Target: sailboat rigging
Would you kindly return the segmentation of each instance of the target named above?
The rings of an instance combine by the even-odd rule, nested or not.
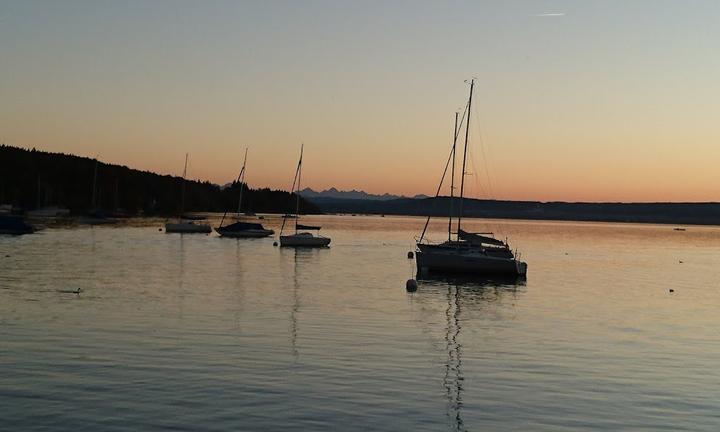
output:
[[[423,274],[428,272],[447,273],[505,274],[525,275],[527,271],[527,264],[517,259],[507,243],[495,238],[492,233],[475,233],[467,232],[462,229],[463,208],[467,158],[472,100],[474,88],[474,78],[470,82],[470,93],[463,117],[458,124],[456,112],[452,148],[437,190],[436,197],[439,196],[449,166],[452,160],[450,195],[450,210],[448,218],[448,240],[442,243],[436,244],[424,241],[430,218],[428,217],[417,244],[415,256],[418,274]],[[465,119],[465,128],[458,209],[456,231],[453,233],[453,216],[455,173],[455,157],[458,137]],[[453,234],[457,236],[453,241]]]

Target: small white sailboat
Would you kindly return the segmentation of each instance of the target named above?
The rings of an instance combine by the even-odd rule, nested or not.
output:
[[[188,154],[186,154],[185,163],[182,179],[181,201],[180,216],[177,222],[173,223],[169,222],[165,224],[165,233],[203,233],[207,234],[212,232],[211,226],[207,224],[198,223],[194,220],[189,220],[184,218],[185,192],[185,180],[187,172]]]
[[[298,223],[300,216],[300,187],[302,166],[303,150],[303,144],[301,148],[300,156],[292,186],[291,191],[295,193],[296,197],[295,217],[284,217],[280,233],[280,246],[295,247],[327,247],[332,240],[328,237],[322,236],[318,234],[314,234],[309,231],[319,231],[322,227],[303,225]],[[295,225],[295,230],[294,234],[283,235],[285,224],[288,219],[294,219]]]
[[[237,180],[240,189],[238,206],[235,218],[237,222],[227,225],[223,225],[227,215],[227,212],[224,214],[219,227],[214,229],[221,237],[238,238],[258,238],[267,237],[274,234],[273,230],[264,228],[261,223],[240,222],[243,192],[245,185],[245,179],[247,155],[247,150],[246,148],[244,162]]]
[[[452,159],[452,168],[450,192],[450,204],[448,226],[448,240],[437,244],[423,242],[430,218],[428,217],[418,243],[415,255],[418,274],[433,273],[467,273],[485,275],[501,274],[518,275],[526,275],[528,265],[517,258],[506,242],[496,239],[492,233],[470,233],[461,229],[463,210],[464,187],[466,172],[466,161],[469,131],[469,126],[474,80],[470,84],[470,94],[463,119],[458,126],[458,113],[455,114],[455,123],[452,150],[435,197],[439,195],[449,165]],[[465,118],[466,122],[459,202],[456,230],[453,234],[453,213],[455,165],[455,158],[457,139]]]

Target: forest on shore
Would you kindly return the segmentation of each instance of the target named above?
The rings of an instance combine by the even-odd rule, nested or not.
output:
[[[92,210],[104,210],[114,212],[124,212],[131,215],[174,215],[180,212],[183,181],[180,177],[137,170],[124,166],[105,163],[86,157],[21,148],[2,144],[0,148],[0,204],[10,204],[15,208],[29,210],[50,206],[66,207],[74,214],[79,214]],[[184,180],[184,212],[213,212],[236,211],[241,184],[236,182],[224,187],[205,181]],[[242,212],[273,213],[295,213],[295,195],[288,192],[266,188],[250,189],[244,183]],[[300,203],[301,212],[305,214],[316,214],[321,212],[317,206],[301,198]],[[93,191],[96,163],[97,167],[95,190]],[[93,207],[93,193],[96,199]]]

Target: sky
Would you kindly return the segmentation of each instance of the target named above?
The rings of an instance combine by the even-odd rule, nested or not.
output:
[[[465,104],[469,90],[466,80],[476,78],[468,158],[467,195],[476,198],[553,201],[720,201],[720,1],[448,1],[136,1],[0,1],[0,143],[93,157],[101,160],[166,174],[181,174],[185,153],[190,153],[189,177],[224,184],[236,177],[248,147],[247,182],[253,187],[290,188],[301,143],[305,146],[303,185],[319,190],[331,187],[408,195],[434,194],[451,145],[454,113]]]

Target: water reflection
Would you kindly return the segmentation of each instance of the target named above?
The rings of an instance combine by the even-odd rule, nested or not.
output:
[[[292,271],[290,272],[292,281],[292,297],[290,305],[290,327],[289,331],[290,335],[290,345],[294,365],[299,364],[300,354],[297,343],[299,332],[299,318],[301,303],[301,279],[306,264],[310,263],[318,251],[313,249],[301,248],[292,248],[290,249],[280,249],[281,256],[285,258],[292,259]]]
[[[298,321],[297,316],[299,311],[300,305],[298,293],[299,284],[298,279],[298,261],[303,259],[309,251],[296,248],[293,252],[293,299],[290,316],[291,320],[291,347],[294,364],[299,363],[299,352],[297,347],[298,325]]]
[[[462,364],[461,350],[461,346],[458,339],[460,334],[461,327],[459,319],[460,312],[459,291],[459,287],[448,284],[447,289],[446,330],[445,339],[448,356],[445,368],[445,374],[443,382],[446,391],[446,395],[448,402],[448,410],[447,415],[452,420],[456,431],[464,430],[461,413],[462,405],[463,377],[461,368]]]
[[[428,334],[433,334],[432,324],[438,321],[432,316],[439,302],[443,302],[444,326],[443,345],[446,356],[442,383],[447,401],[447,410],[446,415],[453,431],[465,431],[463,416],[463,394],[464,390],[463,359],[463,347],[460,336],[463,324],[468,319],[465,315],[472,311],[486,311],[490,307],[501,307],[504,299],[509,298],[514,302],[525,286],[526,280],[522,277],[496,277],[483,279],[462,277],[437,277],[420,279],[417,293],[411,295],[412,301],[420,304],[423,323],[427,328]]]

